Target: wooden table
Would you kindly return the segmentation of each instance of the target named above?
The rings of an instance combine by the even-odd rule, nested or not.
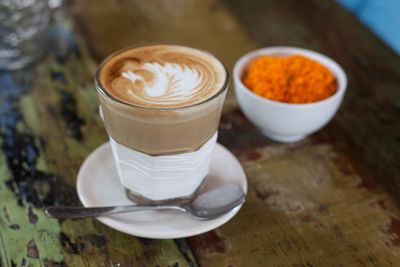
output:
[[[182,0],[76,0],[67,2],[54,16],[49,53],[35,66],[20,71],[0,73],[0,266],[382,266],[400,266],[400,124],[400,57],[333,1],[257,0],[252,1]],[[43,212],[47,205],[79,205],[75,185],[77,171],[85,158],[91,151],[108,139],[97,112],[98,106],[93,80],[96,65],[112,52],[129,45],[154,41],[169,41],[193,45],[208,50],[220,58],[231,70],[235,61],[245,52],[259,47],[279,45],[301,46],[321,52],[338,61],[347,72],[349,83],[344,102],[332,122],[322,130],[302,141],[290,144],[272,142],[263,136],[240,112],[231,88],[226,101],[219,131],[219,142],[229,148],[240,160],[246,170],[249,186],[247,201],[239,213],[225,225],[213,231],[186,239],[170,240],[153,240],[133,237],[113,230],[94,219],[76,220],[57,220],[48,218]]]

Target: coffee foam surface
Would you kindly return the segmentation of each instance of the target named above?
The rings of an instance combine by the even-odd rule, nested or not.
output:
[[[134,48],[121,52],[105,62],[99,74],[100,84],[110,95],[119,100],[130,104],[147,107],[169,108],[187,106],[201,102],[216,94],[221,89],[225,82],[226,74],[224,67],[217,59],[210,54],[190,47],[175,45],[150,45]]]

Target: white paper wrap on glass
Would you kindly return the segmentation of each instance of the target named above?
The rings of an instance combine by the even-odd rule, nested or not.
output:
[[[118,174],[124,187],[152,200],[160,200],[180,197],[190,195],[196,190],[208,173],[209,169],[212,152],[215,146],[217,138],[217,132],[211,138],[196,151],[171,155],[155,156],[148,155],[119,144],[110,135],[110,141],[113,154],[116,162]]]

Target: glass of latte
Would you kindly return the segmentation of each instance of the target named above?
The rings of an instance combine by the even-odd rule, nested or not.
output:
[[[207,52],[187,46],[172,44],[149,44],[129,48],[115,53],[102,62],[98,68],[95,79],[100,105],[100,110],[109,138],[119,177],[129,199],[137,203],[159,203],[190,199],[201,186],[208,173],[213,149],[216,143],[219,120],[229,81],[229,75],[223,64],[215,57]]]

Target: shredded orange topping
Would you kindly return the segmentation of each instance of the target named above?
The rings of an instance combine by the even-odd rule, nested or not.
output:
[[[292,103],[309,103],[319,101],[327,98],[335,93],[337,89],[336,79],[329,69],[315,61],[299,55],[295,55],[285,58],[270,56],[261,57],[251,63],[247,74],[243,80],[244,84],[252,91],[258,95],[276,101]]]

